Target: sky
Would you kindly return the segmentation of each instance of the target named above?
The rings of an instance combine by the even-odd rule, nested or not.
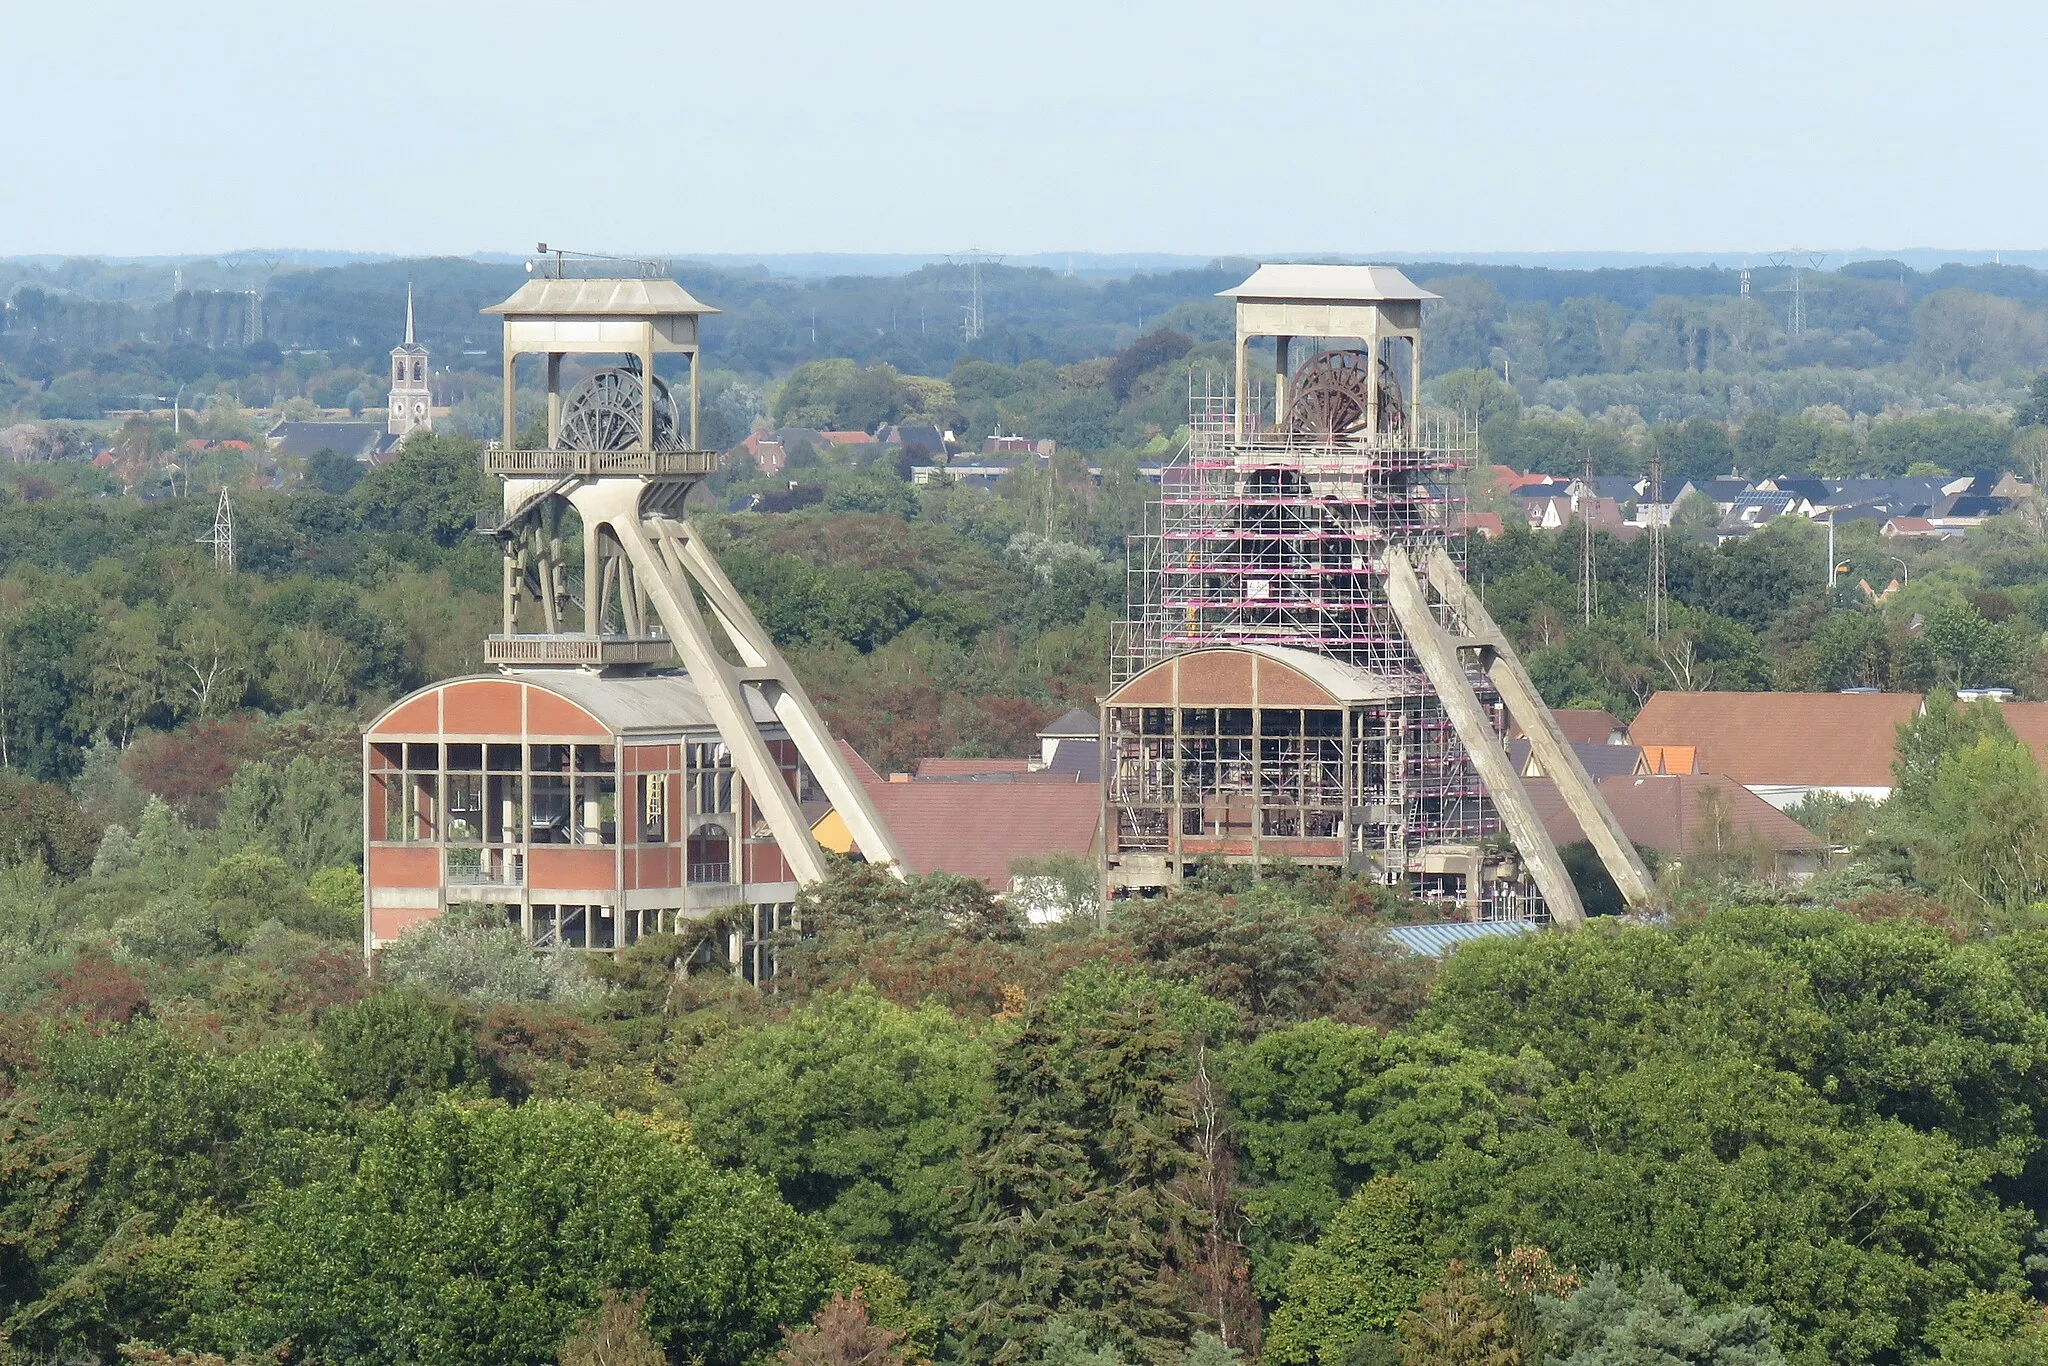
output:
[[[0,164],[0,254],[163,255],[284,247],[444,255],[527,250],[539,239],[591,251],[663,253],[1070,251],[1249,255],[1589,251],[1762,253],[1787,247],[2020,249],[2048,247],[2048,178],[2040,175],[2038,62],[2048,7],[2023,3],[1590,2],[1244,3],[1038,0],[1030,5],[776,1],[589,6],[452,0],[317,6],[292,0],[155,0],[11,8],[0,112],[10,133]]]

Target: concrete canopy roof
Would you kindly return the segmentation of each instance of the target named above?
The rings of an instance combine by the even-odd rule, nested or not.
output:
[[[617,733],[660,732],[716,726],[694,682],[683,672],[655,672],[639,675],[603,676],[579,670],[510,670],[502,675],[550,691],[577,705]],[[776,724],[775,713],[754,688],[744,690],[755,721]]]
[[[1281,300],[1367,302],[1436,300],[1441,297],[1414,284],[1398,269],[1382,266],[1342,265],[1269,264],[1261,265],[1244,283],[1217,295],[1245,300]]]
[[[1126,681],[1103,699],[1104,705],[1160,705],[1154,701],[1127,701],[1127,693],[1143,698],[1153,690],[1145,686],[1150,679],[1187,661],[1202,661],[1209,657],[1236,655],[1247,656],[1284,666],[1327,696],[1332,704],[1342,705],[1389,700],[1401,694],[1395,684],[1384,677],[1317,653],[1286,647],[1249,643],[1214,646],[1170,656]],[[1186,705],[1219,705],[1211,700]],[[1271,705],[1302,705],[1298,701]],[[1242,704],[1251,703],[1247,693]]]
[[[482,313],[515,316],[593,316],[638,317],[717,314],[721,311],[697,300],[672,279],[657,278],[563,279],[530,279],[502,303],[484,308]]]

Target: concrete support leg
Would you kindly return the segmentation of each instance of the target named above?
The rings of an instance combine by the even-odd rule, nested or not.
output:
[[[1652,878],[1614,814],[1569,743],[1509,643],[1442,547],[1433,550],[1428,563],[1429,582],[1464,625],[1466,637],[1480,641],[1486,653],[1489,678],[1530,743],[1544,774],[1549,775],[1630,907],[1652,905],[1656,894]]]
[[[1431,613],[1421,582],[1405,552],[1394,547],[1386,552],[1385,579],[1388,602],[1452,721],[1453,726],[1556,922],[1574,928],[1584,925],[1584,908],[1555,846],[1543,826],[1478,699],[1458,654],[1457,646]]]
[[[883,823],[814,706],[767,633],[727,579],[690,524],[661,518],[656,524],[666,544],[674,549],[684,570],[704,594],[709,607],[743,662],[762,681],[763,691],[865,858],[871,862],[891,864],[901,876],[902,854],[887,826]]]

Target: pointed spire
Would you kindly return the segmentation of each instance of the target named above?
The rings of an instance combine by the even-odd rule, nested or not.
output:
[[[408,346],[415,345],[413,303],[412,284],[408,280],[407,297],[406,324],[404,343]]]

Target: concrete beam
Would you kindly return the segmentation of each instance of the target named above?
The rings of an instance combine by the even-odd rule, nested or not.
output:
[[[1467,633],[1486,644],[1488,674],[1511,715],[1531,742],[1532,750],[1545,773],[1550,776],[1630,907],[1644,907],[1656,901],[1655,884],[1636,850],[1561,730],[1510,645],[1441,545],[1433,550],[1427,563],[1430,585],[1462,621]]]
[[[1396,546],[1385,553],[1385,582],[1389,604],[1450,717],[1455,730],[1546,903],[1554,922],[1571,928],[1582,926],[1585,918],[1582,903],[1557,850],[1535,812],[1522,783],[1505,754],[1448,634],[1430,611],[1425,591],[1406,552]]]

